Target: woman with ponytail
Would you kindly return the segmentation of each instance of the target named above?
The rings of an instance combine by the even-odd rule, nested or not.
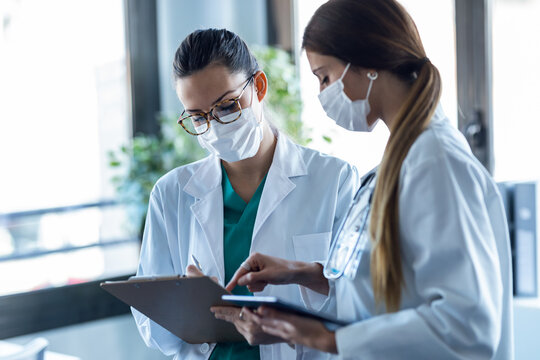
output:
[[[371,131],[379,119],[391,130],[381,165],[364,177],[348,217],[334,242],[323,270],[307,273],[285,265],[268,256],[254,255],[237,272],[227,288],[232,289],[236,285],[259,286],[263,284],[296,283],[336,298],[340,318],[351,324],[332,332],[319,322],[267,308],[260,308],[254,316],[264,331],[290,342],[336,354],[345,359],[513,359],[511,265],[507,224],[501,198],[494,180],[475,158],[461,133],[450,124],[439,104],[441,81],[438,70],[427,57],[414,22],[404,8],[396,0],[330,0],[318,9],[305,29],[303,45],[313,72],[320,82],[320,101],[328,116],[340,126],[353,131]]]

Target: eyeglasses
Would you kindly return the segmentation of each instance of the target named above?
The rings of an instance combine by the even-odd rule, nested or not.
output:
[[[255,76],[251,75],[246,81],[239,96],[231,99],[221,101],[216,104],[207,112],[200,112],[192,114],[186,114],[185,109],[182,113],[177,122],[183,127],[185,131],[192,135],[197,136],[204,134],[210,129],[210,122],[212,119],[217,121],[222,124],[229,124],[239,119],[241,115],[242,111],[240,100],[243,95],[245,90]]]

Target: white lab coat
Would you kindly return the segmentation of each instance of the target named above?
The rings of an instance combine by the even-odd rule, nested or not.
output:
[[[400,242],[403,273],[406,287],[402,292],[402,303],[399,312],[376,316],[370,273],[370,242],[368,241],[354,281],[343,277],[331,283],[336,292],[339,317],[357,322],[336,332],[336,342],[341,359],[376,359],[513,359],[511,261],[506,218],[498,188],[488,173],[472,154],[463,136],[451,125],[439,106],[427,130],[420,135],[411,148],[403,164],[400,175],[399,210]]]
[[[263,191],[255,222],[250,253],[257,252],[292,260],[324,262],[328,253],[330,242],[346,214],[359,183],[356,170],[344,161],[292,143],[285,135],[279,135],[274,156]],[[224,283],[223,236],[223,201],[220,160],[213,155],[202,160],[176,169],[163,176],[156,184],[151,194],[137,275],[184,274],[187,265],[192,263],[192,253],[198,260],[206,275],[218,277],[220,284]],[[166,355],[176,355],[174,359],[208,359],[215,344],[190,345],[184,342],[137,311],[132,309],[140,333],[147,345],[159,349]],[[257,295],[273,295],[313,309],[336,313],[334,297],[326,297],[296,285],[267,286],[265,290]],[[261,360],[278,359],[328,359],[331,355],[298,346],[294,349],[284,343],[260,346]]]

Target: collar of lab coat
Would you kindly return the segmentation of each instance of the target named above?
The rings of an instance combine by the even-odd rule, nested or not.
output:
[[[225,274],[223,254],[223,197],[221,187],[222,174],[220,163],[220,159],[212,155],[202,161],[184,187],[184,191],[198,200],[191,206],[191,210],[201,227],[208,245],[207,251],[213,260],[216,272],[209,275],[217,275],[220,283],[224,283]],[[258,233],[268,218],[278,206],[296,186],[290,178],[306,175],[307,169],[300,148],[284,135],[276,132],[277,142],[272,164],[269,170],[261,198],[252,236],[252,244],[250,252],[256,247],[259,240]]]
[[[286,135],[276,131],[277,143],[272,163],[267,177],[275,177],[288,178],[307,175],[307,167],[298,148]],[[203,160],[201,165],[193,174],[186,184],[183,189],[185,192],[198,199],[204,198],[216,188],[221,186],[222,179],[220,159],[216,155],[211,155]]]
[[[447,118],[445,114],[441,103],[439,102],[432,117],[431,122],[435,122],[442,121],[446,120]]]
[[[261,198],[252,236],[252,248],[257,246],[258,239],[257,234],[268,218],[282,201],[295,189],[296,185],[290,178],[304,176],[308,174],[307,167],[299,147],[290,140],[285,134],[276,133],[277,139],[277,143],[272,164],[269,170]]]

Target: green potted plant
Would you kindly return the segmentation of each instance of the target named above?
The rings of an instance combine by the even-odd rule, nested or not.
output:
[[[279,128],[287,134],[296,142],[303,145],[308,144],[311,140],[309,137],[309,130],[304,125],[301,120],[302,103],[299,78],[294,64],[289,53],[283,50],[273,47],[252,46],[252,50],[262,69],[266,73],[268,80],[268,91],[265,101],[266,108],[271,121]]]
[[[134,136],[131,143],[123,146],[116,151],[109,151],[109,166],[118,169],[117,174],[110,179],[116,188],[120,201],[126,204],[130,219],[136,219],[133,223],[137,230],[142,234],[150,192],[157,180],[167,172],[177,167],[203,158],[206,154],[205,150],[201,148],[195,137],[188,135],[180,126],[176,124],[176,120],[161,116],[159,120],[161,132],[157,135],[149,135],[141,134]]]

